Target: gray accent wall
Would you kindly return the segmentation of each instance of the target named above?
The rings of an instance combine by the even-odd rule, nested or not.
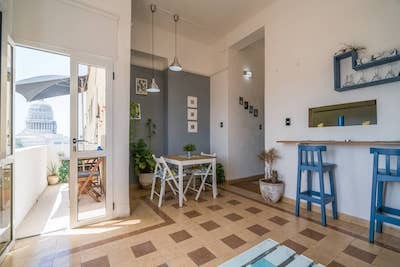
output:
[[[192,143],[196,145],[198,154],[201,152],[210,153],[210,78],[208,77],[186,72],[175,72],[168,70],[167,79],[168,94],[167,95],[167,129],[166,142],[167,148],[166,150],[168,154],[183,154],[182,146],[188,143]],[[198,99],[198,133],[188,133],[187,126],[187,96],[196,96]]]
[[[169,154],[183,154],[182,146],[188,143],[192,143],[196,145],[198,154],[201,152],[210,153],[210,78],[208,77],[186,72],[174,72],[167,69],[163,71],[155,70],[156,81],[160,89],[160,93],[149,93],[145,96],[135,94],[135,82],[136,78],[146,78],[150,86],[153,71],[148,68],[131,65],[131,101],[139,103],[141,107],[142,119],[135,121],[135,141],[142,137],[148,145],[148,141],[145,124],[148,118],[151,118],[156,125],[156,134],[152,139],[152,151],[157,156]],[[188,133],[187,128],[187,96],[194,96],[198,97],[198,133]],[[132,168],[131,167],[130,179],[131,183],[138,183],[133,177]]]

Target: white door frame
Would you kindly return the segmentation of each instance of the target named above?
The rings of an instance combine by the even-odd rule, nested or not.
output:
[[[70,55],[70,101],[71,105],[70,112],[71,129],[70,136],[70,155],[69,178],[70,206],[70,227],[73,228],[110,219],[113,217],[113,190],[112,167],[112,94],[113,62],[111,58],[92,56],[77,54]],[[78,64],[83,64],[98,67],[105,68],[106,72],[106,143],[105,148],[101,151],[92,151],[78,152],[72,141],[73,138],[78,138]],[[105,216],[79,221],[78,218],[78,201],[77,197],[78,193],[78,159],[83,158],[90,158],[105,157],[106,183],[106,195],[105,202],[106,212]]]

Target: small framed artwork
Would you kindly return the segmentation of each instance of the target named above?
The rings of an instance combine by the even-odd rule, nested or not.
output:
[[[140,104],[136,104],[136,117],[135,115],[134,120],[141,120],[141,108]]]
[[[198,131],[198,125],[197,121],[188,121],[188,132],[191,133],[197,133]]]
[[[249,113],[252,114],[253,112],[254,107],[251,105],[249,107]]]
[[[187,99],[187,107],[190,108],[197,108],[197,97],[193,96],[188,96]]]
[[[147,95],[148,83],[147,79],[141,78],[136,78],[136,94],[139,95]]]
[[[246,111],[249,107],[249,105],[248,101],[244,101],[244,108]]]
[[[196,121],[197,119],[197,109],[189,108],[187,110],[187,120]]]
[[[242,105],[243,105],[243,100],[244,102],[243,97],[240,96],[239,99],[239,104]]]
[[[254,109],[254,117],[258,117],[258,109]]]

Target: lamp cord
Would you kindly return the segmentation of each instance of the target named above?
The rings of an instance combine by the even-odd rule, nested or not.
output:
[[[155,78],[154,61],[154,15],[155,9],[154,11],[152,7],[151,9],[152,15],[152,67],[153,79]]]

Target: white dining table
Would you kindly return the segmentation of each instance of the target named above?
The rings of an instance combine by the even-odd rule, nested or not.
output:
[[[189,158],[185,156],[181,155],[168,155],[163,157],[167,163],[177,166],[178,170],[178,183],[179,207],[183,206],[184,193],[183,186],[183,168],[186,166],[192,166],[206,164],[212,164],[211,172],[212,178],[212,184],[213,198],[216,198],[218,193],[217,191],[216,170],[216,157],[203,155],[193,155]]]

